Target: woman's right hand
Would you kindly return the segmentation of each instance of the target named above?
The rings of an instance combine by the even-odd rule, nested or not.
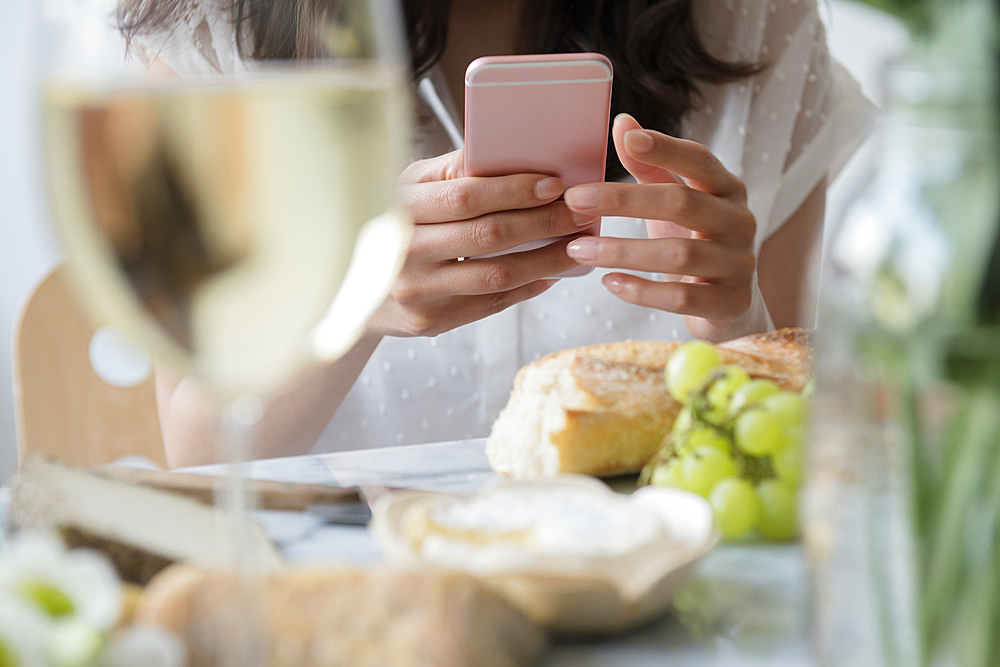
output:
[[[407,336],[433,336],[493,314],[545,292],[556,281],[550,278],[578,266],[566,253],[567,238],[538,249],[488,258],[476,256],[507,250],[531,241],[576,234],[598,221],[595,217],[572,213],[559,198],[564,188],[559,179],[536,174],[522,174],[498,177],[463,177],[464,150],[457,151],[411,164],[400,177],[400,197],[416,222],[405,264],[384,304],[369,322],[369,332],[378,335]]]

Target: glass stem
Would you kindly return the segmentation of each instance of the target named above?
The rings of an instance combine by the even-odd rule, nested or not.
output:
[[[223,416],[223,436],[218,460],[230,462],[230,467],[217,502],[224,512],[230,562],[237,581],[235,604],[233,644],[226,647],[226,654],[220,663],[226,667],[264,667],[263,613],[264,579],[251,530],[253,525],[247,514],[257,508],[256,495],[250,483],[260,422],[264,410],[263,403],[254,396],[241,396],[230,403]]]

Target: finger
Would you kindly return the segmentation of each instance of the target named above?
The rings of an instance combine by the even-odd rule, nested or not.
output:
[[[397,336],[434,336],[491,315],[519,302],[535,297],[549,288],[559,280],[551,279],[535,281],[514,289],[489,295],[459,296],[448,298],[437,298],[442,295],[430,295],[419,285],[405,286],[402,290],[394,289],[392,298],[387,303],[395,312],[387,314],[380,309],[369,324],[379,330]]]
[[[516,304],[533,298],[545,292],[559,281],[555,279],[548,279],[535,281],[523,286],[511,290],[485,295],[465,296],[456,298],[449,305],[449,311],[452,315],[450,321],[455,323],[448,328],[452,328],[480,320],[500,312]]]
[[[459,149],[446,154],[413,162],[405,169],[398,179],[400,184],[412,184],[455,179],[464,176],[464,149]]]
[[[464,261],[447,263],[431,274],[426,281],[427,289],[433,292],[449,295],[482,295],[508,291],[538,280],[554,277],[579,265],[565,254],[567,241],[561,240],[536,250],[513,253],[491,258],[468,259]]]
[[[612,135],[615,148],[620,161],[627,171],[634,176],[639,183],[682,183],[681,179],[672,172],[640,161],[631,156],[625,147],[624,138],[627,131],[642,129],[640,124],[629,114],[622,113],[616,116],[612,128]]]
[[[697,189],[722,196],[740,193],[744,191],[742,182],[726,169],[708,148],[697,142],[678,138],[654,131],[642,129],[625,130],[622,139],[623,148],[628,157],[637,162],[672,172],[684,178],[688,184]]]
[[[556,200],[563,191],[563,183],[557,178],[536,174],[520,174],[500,177],[465,177],[455,179],[402,185],[398,188],[401,202],[408,207],[418,224],[466,220],[499,211],[533,208]]]
[[[451,260],[460,257],[473,257],[507,250],[528,242],[574,234],[597,222],[599,217],[571,212],[562,201],[530,209],[498,212],[470,220],[419,225],[414,232],[409,254],[433,261]]]
[[[613,183],[598,183],[571,188],[566,192],[565,203],[574,212],[596,216],[610,215],[670,221],[711,238],[723,238],[736,243],[745,243],[752,236],[754,225],[749,211],[733,202],[679,184],[667,183],[639,184]]]
[[[610,268],[691,276],[719,281],[751,276],[755,265],[752,253],[736,253],[717,243],[705,240],[678,238],[648,239],[634,239],[584,236],[571,241],[567,247],[567,254],[581,264]]]
[[[601,279],[609,291],[629,303],[712,320],[731,320],[745,314],[750,304],[750,290],[716,283],[671,281],[667,282],[656,282],[626,274],[608,273]]]

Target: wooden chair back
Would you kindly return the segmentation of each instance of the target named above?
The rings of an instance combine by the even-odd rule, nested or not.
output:
[[[90,346],[95,329],[67,284],[65,268],[59,266],[39,284],[29,298],[15,330],[14,343],[14,386],[18,417],[19,461],[29,454],[42,454],[74,465],[89,466],[107,464],[124,455],[137,454],[147,457],[162,467],[167,467],[156,406],[153,373],[140,383],[129,387],[114,386],[106,382],[95,372],[90,359]]]

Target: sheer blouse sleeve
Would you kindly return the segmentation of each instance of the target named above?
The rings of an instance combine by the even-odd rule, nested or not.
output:
[[[155,61],[159,61],[181,76],[188,75],[229,75],[246,69],[236,47],[235,33],[228,12],[222,4],[222,0],[182,0],[169,24],[151,33],[138,35],[130,41],[128,54],[133,65],[150,69]]]
[[[862,93],[859,85],[829,53],[824,25],[818,13],[816,0],[695,0],[695,22],[707,50],[723,60],[756,63],[763,67],[757,75],[733,83],[700,85],[696,108],[684,118],[684,135],[705,144],[747,185],[749,207],[757,219],[756,249],[789,218],[824,177],[830,183],[871,130],[878,110]]]

